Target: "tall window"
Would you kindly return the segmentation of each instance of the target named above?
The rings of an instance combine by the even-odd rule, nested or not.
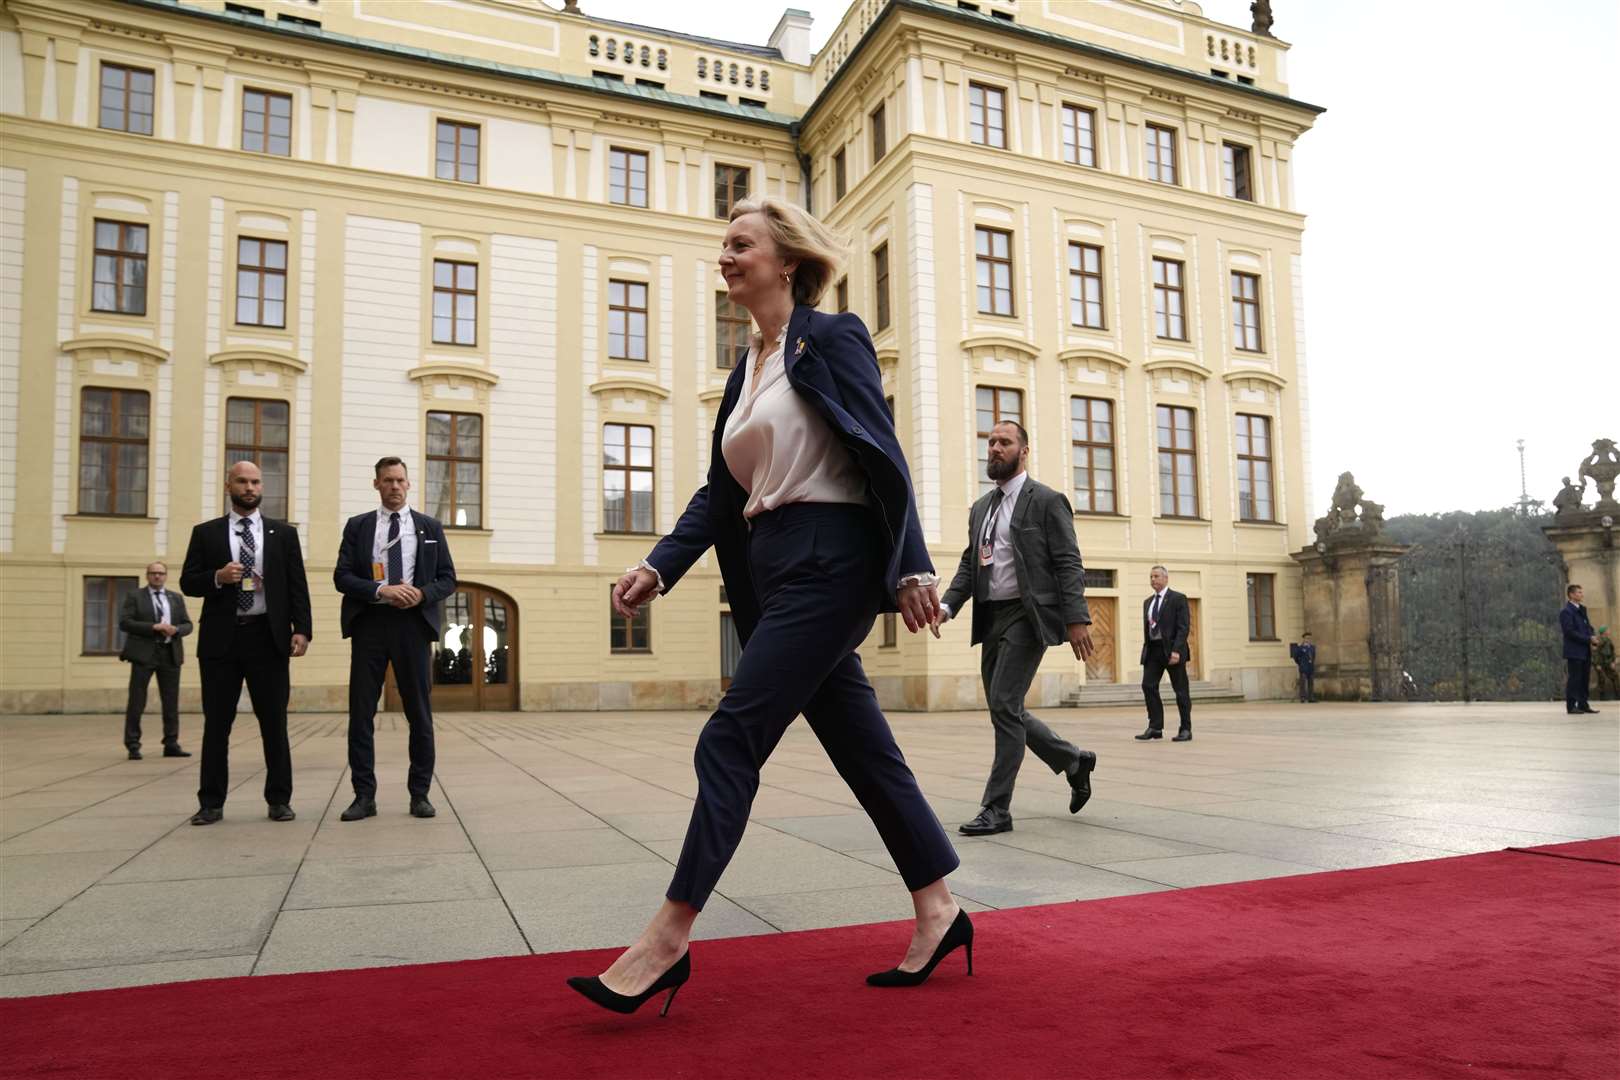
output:
[[[432,341],[439,343],[474,346],[477,340],[477,284],[478,268],[476,264],[444,260],[434,260],[433,330]]]
[[[1276,641],[1274,606],[1275,574],[1247,574],[1247,586],[1249,641]]]
[[[244,89],[242,101],[242,149],[289,157],[292,116],[292,98],[289,94],[250,89]]]
[[[886,105],[881,104],[870,115],[872,160],[874,164],[886,155]]]
[[[449,527],[481,528],[482,460],[482,417],[477,414],[442,412],[428,412],[426,426],[427,444],[425,488],[426,512]]]
[[[1161,405],[1157,407],[1157,425],[1160,497],[1161,516],[1197,518],[1198,514],[1197,463],[1193,424],[1193,409]]]
[[[646,152],[612,147],[610,155],[609,196],[611,203],[644,208],[648,206],[648,156]]]
[[[835,303],[837,312],[841,313],[849,311],[849,288],[848,277],[840,279],[835,288]]]
[[[1231,275],[1231,294],[1233,339],[1235,348],[1246,351],[1262,351],[1260,322],[1259,277],[1255,274],[1233,271]]]
[[[844,199],[847,188],[847,165],[846,153],[845,149],[841,149],[833,156],[834,184],[834,201]]]
[[[610,648],[612,654],[650,653],[650,618],[651,604],[644,605],[633,619],[625,619],[612,608],[610,599]]]
[[[998,148],[1006,148],[1005,115],[1005,90],[976,83],[969,83],[969,129],[970,139],[973,143]]]
[[[1069,285],[1070,319],[1072,325],[1096,329],[1105,329],[1103,298],[1102,249],[1094,245],[1070,242],[1069,247]]]
[[[1095,126],[1095,111],[1089,108],[1065,104],[1062,108],[1061,119],[1064,161],[1090,167],[1096,167]]]
[[[90,576],[84,578],[84,618],[82,652],[87,655],[117,655],[123,648],[125,636],[119,625],[121,608],[126,596],[136,591],[140,587],[135,577],[112,577]]]
[[[647,357],[648,286],[641,282],[609,280],[609,293],[608,356],[613,359],[645,361]]]
[[[1078,512],[1116,513],[1113,403],[1105,399],[1074,397],[1071,401],[1071,431],[1074,507]]]
[[[97,219],[94,223],[94,256],[92,309],[96,311],[140,315],[145,315],[148,268],[148,227],[143,224],[134,224]]]
[[[1267,417],[1239,413],[1236,417],[1236,438],[1239,514],[1240,520],[1275,521],[1273,490],[1270,421]]]
[[[716,364],[719,369],[730,370],[735,366],[742,351],[748,347],[750,319],[746,309],[730,300],[727,291],[716,292]]]
[[[481,135],[480,125],[441,120],[437,124],[436,157],[436,177],[441,179],[478,184]]]
[[[735,204],[747,198],[749,190],[750,172],[748,167],[723,164],[715,164],[715,199],[714,203],[715,217],[722,220],[728,220],[732,209]]]
[[[84,388],[81,399],[81,428],[79,444],[79,514],[145,516],[147,509],[149,446],[149,394],[144,391]]]
[[[270,518],[285,519],[289,516],[289,405],[286,401],[240,398],[230,398],[227,402],[226,445],[226,462],[251,461],[259,467],[262,477],[262,510]]]
[[[1007,420],[1023,423],[1022,402],[1022,391],[997,387],[978,386],[976,390],[976,420],[980,495],[990,490],[996,485],[988,477],[988,439],[995,424]]]
[[[891,316],[890,301],[889,251],[888,244],[884,243],[873,252],[874,276],[876,295],[876,324],[879,332],[889,326]]]
[[[981,313],[1010,316],[1014,314],[1012,283],[1012,263],[1010,251],[1010,232],[983,227],[975,227],[977,310]]]
[[[101,66],[99,128],[148,135],[153,134],[154,71],[104,62]]]
[[[1146,152],[1147,180],[1177,185],[1176,131],[1172,128],[1149,123],[1146,127]]]
[[[285,326],[285,313],[287,245],[284,241],[239,237],[238,246],[236,324],[281,328]]]
[[[612,533],[652,533],[654,529],[654,489],[653,428],[648,425],[605,424],[603,431],[604,531]]]
[[[1153,262],[1156,335],[1163,339],[1188,340],[1185,322],[1184,264],[1180,261],[1154,257]]]
[[[1227,142],[1222,144],[1222,163],[1224,192],[1228,197],[1249,201],[1254,201],[1251,179],[1251,150],[1246,146]]]

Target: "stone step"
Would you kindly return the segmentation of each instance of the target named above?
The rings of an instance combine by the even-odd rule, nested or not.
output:
[[[1136,684],[1093,683],[1065,696],[1062,702],[1063,707],[1095,707],[1129,705],[1140,705],[1143,700],[1141,686]],[[1235,702],[1245,700],[1245,694],[1240,690],[1206,681],[1192,681],[1188,687],[1193,702]],[[1161,685],[1161,693],[1167,705],[1173,708],[1173,694],[1167,679]]]

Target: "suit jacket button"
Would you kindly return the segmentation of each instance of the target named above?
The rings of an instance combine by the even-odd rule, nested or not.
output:
[[[858,423],[851,428],[852,433],[856,435],[864,435],[865,433],[862,427]]]

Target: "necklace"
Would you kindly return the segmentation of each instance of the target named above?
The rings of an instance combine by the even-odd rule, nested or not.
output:
[[[757,350],[757,354],[752,373],[755,378],[759,376],[766,362],[785,337],[785,329],[783,334],[777,338],[776,342],[772,343],[770,350],[766,351],[766,344],[762,336]]]

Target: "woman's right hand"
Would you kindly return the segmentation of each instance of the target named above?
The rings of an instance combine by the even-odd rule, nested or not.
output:
[[[628,619],[636,617],[642,605],[657,596],[658,578],[653,572],[644,568],[639,568],[627,572],[618,580],[613,589],[611,599],[613,608],[620,616]]]

